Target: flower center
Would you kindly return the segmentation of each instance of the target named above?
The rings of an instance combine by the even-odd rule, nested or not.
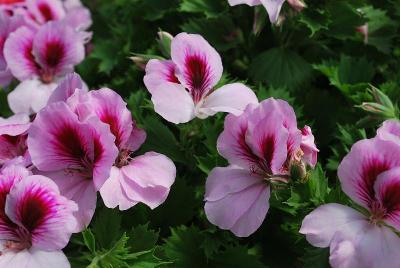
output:
[[[371,223],[376,225],[377,224],[386,216],[387,211],[385,207],[379,202],[377,201],[373,201],[371,205],[371,215],[369,219]]]
[[[130,155],[132,153],[128,150],[123,149],[123,150],[120,151],[116,161],[115,164],[116,167],[120,168],[129,164],[129,163],[132,159]]]

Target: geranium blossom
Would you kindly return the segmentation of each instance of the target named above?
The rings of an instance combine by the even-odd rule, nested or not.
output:
[[[241,4],[246,4],[250,6],[263,5],[267,11],[271,23],[276,23],[278,20],[281,9],[286,0],[228,0],[229,4],[233,6]],[[306,7],[303,1],[301,0],[287,0],[287,1],[294,10],[300,11],[304,8]]]
[[[29,153],[27,149],[26,141],[27,137],[27,132],[30,126],[30,117],[26,114],[17,114],[5,119],[0,117],[0,167],[4,164],[15,159],[19,157],[22,158],[19,161],[26,166],[30,164],[30,160]]]
[[[399,135],[400,123],[387,121],[378,132],[378,136],[373,139],[358,141],[352,148],[349,154],[344,158],[339,167],[338,174],[343,190],[352,200],[365,209],[369,213],[363,214],[352,208],[338,204],[329,204],[319,207],[304,219],[300,232],[306,235],[308,241],[313,245],[319,247],[330,247],[330,262],[333,267],[382,267],[383,262],[386,267],[400,267],[400,261],[397,250],[400,246],[400,239],[393,229],[400,231],[400,201],[398,197],[400,193],[400,152]]]
[[[76,221],[72,213],[78,209],[75,203],[60,195],[58,188],[54,182],[48,178],[41,176],[32,176],[29,171],[22,167],[16,166],[8,166],[0,171],[0,249],[1,253],[0,262],[0,267],[21,268],[31,268],[54,267],[67,268],[71,266],[61,250],[66,246],[73,231],[76,225]]]
[[[237,115],[241,113],[248,104],[258,102],[254,92],[241,83],[236,83],[225,85],[218,89],[213,89],[221,78],[223,71],[222,61],[218,53],[201,35],[181,33],[173,38],[171,45],[171,60],[150,60],[146,67],[146,74],[144,78],[144,83],[151,94],[155,111],[167,120],[176,124],[181,123],[185,123],[193,119],[194,117],[203,118],[216,114],[218,112],[229,112]]]
[[[22,82],[8,95],[9,105],[13,112],[18,113],[35,113],[45,106],[50,95],[57,85],[57,81],[67,73],[72,71],[75,65],[79,63],[84,59],[85,53],[83,40],[80,37],[71,27],[59,22],[50,22],[40,28],[37,32],[27,27],[21,27],[10,35],[4,46],[4,54],[8,67],[14,76]]]
[[[290,175],[291,166],[306,162],[311,166],[315,165],[317,149],[313,143],[313,138],[309,128],[303,133],[297,127],[296,116],[291,106],[284,101],[271,98],[262,102],[258,105],[249,105],[241,116],[228,115],[225,120],[224,130],[218,139],[217,145],[219,153],[229,161],[230,167],[218,167],[212,170],[207,179],[205,199],[205,211],[209,221],[223,229],[231,230],[235,235],[242,237],[248,236],[257,230],[262,223],[269,208],[269,200],[271,188],[271,184],[277,181],[286,182]],[[310,150],[303,151],[303,146]]]

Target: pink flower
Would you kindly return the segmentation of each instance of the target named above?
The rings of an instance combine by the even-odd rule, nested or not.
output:
[[[309,126],[305,126],[302,130],[301,128],[302,135],[301,150],[303,151],[304,155],[303,157],[306,163],[307,162],[311,167],[315,167],[315,166],[317,162],[317,155],[319,151],[316,146],[315,143],[315,139]]]
[[[81,62],[84,58],[85,53],[83,41],[73,29],[61,23],[51,22],[43,26],[37,31],[25,27],[21,27],[10,35],[5,44],[4,49],[4,54],[8,67],[14,76],[22,82],[8,95],[8,100],[10,107],[14,113],[35,113],[45,106],[51,93],[57,86],[56,82],[66,74],[72,71],[75,65]]]
[[[263,5],[267,11],[268,15],[269,15],[270,22],[274,24],[278,22],[279,15],[283,4],[286,0],[228,0],[229,4],[233,6],[241,4],[246,4],[250,6]],[[302,0],[287,0],[287,1],[291,7],[297,11],[300,11],[306,7],[306,6]]]
[[[120,96],[110,89],[105,88],[81,94],[76,102],[73,95],[69,101],[79,116],[80,120],[85,121],[94,116],[109,126],[112,133],[115,137],[115,144],[119,150],[119,154],[113,166],[109,177],[100,190],[100,193],[106,206],[112,208],[119,206],[120,210],[125,210],[130,208],[140,202],[146,204],[152,209],[163,203],[167,197],[171,186],[175,180],[176,172],[175,166],[169,158],[163,155],[153,152],[149,152],[141,156],[133,157],[132,153],[138,149],[145,140],[146,136],[145,132],[137,127],[136,122],[132,120],[131,112],[127,109],[126,104]]]
[[[302,133],[297,127],[296,117],[294,111],[287,102],[270,98],[257,105],[249,105],[240,116],[230,115],[226,117],[224,130],[218,139],[217,146],[219,153],[228,160],[230,167],[218,167],[212,170],[207,179],[205,199],[205,210],[208,220],[222,229],[231,230],[236,236],[243,237],[249,236],[259,228],[263,221],[269,208],[270,184],[278,181],[287,183],[289,178],[291,165],[308,159],[301,159],[304,154],[301,147],[302,143]]]
[[[167,120],[176,124],[181,123],[185,123],[197,117],[202,119],[220,112],[228,112],[239,115],[249,103],[258,103],[256,96],[251,90],[242,84],[238,83],[225,85],[216,90],[213,90],[216,85],[221,78],[223,70],[221,58],[217,52],[201,35],[181,33],[172,39],[171,48],[171,56],[172,60],[150,60],[146,67],[146,74],[144,78],[144,83],[151,94],[155,111]]]
[[[8,166],[0,172],[0,248],[1,252],[0,267],[36,268],[47,267],[57,267],[66,268],[70,267],[69,262],[61,250],[66,246],[76,225],[76,221],[72,213],[78,209],[75,203],[61,196],[57,186],[48,178],[41,176],[33,176],[24,168],[16,166]]]
[[[17,29],[24,24],[23,17],[19,16],[10,17],[0,12],[0,86],[3,87],[8,86],[11,81],[13,77],[8,67],[3,54],[4,44],[9,35]]]
[[[76,231],[79,231],[89,224],[94,213],[96,205],[96,193],[103,185],[106,180],[109,176],[111,168],[118,154],[118,150],[114,144],[115,138],[110,131],[109,127],[95,117],[88,118],[85,122],[80,121],[78,117],[70,107],[64,102],[61,101],[50,104],[38,113],[29,131],[28,138],[28,147],[33,163],[41,173],[45,174],[52,178],[58,185],[63,195],[75,201],[79,207],[79,211],[75,213],[79,223]]]
[[[0,167],[10,161],[16,158],[21,157],[21,162],[26,166],[30,164],[30,159],[26,143],[27,136],[27,132],[30,126],[30,119],[28,115],[24,114],[18,114],[5,119],[0,117]]]
[[[339,204],[329,204],[321,206],[311,213],[304,220],[300,232],[306,235],[307,240],[316,247],[330,247],[330,264],[334,267],[382,267],[383,262],[386,267],[400,267],[400,261],[397,250],[400,245],[400,239],[391,228],[400,230],[400,181],[400,146],[394,142],[380,139],[378,134],[378,138],[360,141],[354,144],[349,154],[344,158],[339,167],[338,174],[343,190],[354,202],[363,207],[368,213],[364,215],[353,209]]]
[[[377,137],[378,137],[383,140],[392,141],[397,144],[400,145],[400,122],[397,120],[386,120],[383,124],[377,131]]]

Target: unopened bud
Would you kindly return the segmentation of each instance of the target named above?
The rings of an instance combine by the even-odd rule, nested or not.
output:
[[[300,12],[305,8],[307,7],[305,3],[301,0],[288,0],[287,2],[289,3],[292,8],[299,12]]]
[[[161,53],[167,58],[170,58],[171,50],[171,44],[173,37],[170,33],[163,31],[159,31],[158,34],[158,39],[157,39]]]
[[[356,28],[356,31],[362,34],[364,38],[364,43],[367,44],[368,42],[368,25],[367,23],[363,25]]]
[[[145,70],[146,65],[148,61],[143,57],[139,56],[132,56],[134,57],[130,57],[130,58],[134,63],[140,70]]]
[[[290,177],[291,177],[293,181],[303,181],[307,176],[307,172],[306,163],[305,165],[304,161],[292,161],[291,165],[290,166]]]

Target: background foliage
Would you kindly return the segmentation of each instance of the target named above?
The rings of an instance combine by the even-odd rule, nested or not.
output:
[[[139,125],[147,131],[148,137],[142,151],[152,150],[168,155],[177,164],[178,172],[176,181],[166,202],[154,211],[140,204],[125,212],[107,209],[99,202],[95,218],[89,229],[75,236],[65,251],[74,267],[122,267],[209,267],[328,267],[328,250],[312,248],[298,232],[302,220],[306,214],[319,205],[328,202],[348,203],[348,199],[341,191],[336,178],[337,165],[355,141],[369,136],[384,118],[397,116],[400,53],[399,38],[400,0],[358,0],[348,1],[306,0],[307,6],[301,13],[293,12],[286,3],[283,12],[286,18],[281,26],[270,26],[264,8],[244,6],[229,7],[226,0],[87,0],[82,2],[92,10],[94,39],[89,48],[90,54],[77,70],[91,88],[111,87],[124,97]],[[174,35],[182,31],[202,34],[221,54],[224,64],[224,81],[240,80],[246,82],[262,100],[269,97],[283,98],[294,106],[301,126],[306,123],[311,125],[320,151],[320,164],[306,182],[300,180],[271,196],[271,208],[262,227],[250,238],[238,239],[229,232],[220,230],[209,223],[205,217],[203,207],[204,186],[207,174],[214,166],[226,164],[216,151],[216,140],[223,127],[224,115],[176,126],[165,121],[154,112],[148,93],[143,84],[143,69],[128,58],[135,54],[165,56],[156,39],[160,28]],[[368,43],[355,28],[366,23],[369,28]],[[5,101],[5,94],[0,92],[1,115],[9,114]],[[386,94],[377,96],[377,91],[370,91],[370,83]],[[364,104],[364,110],[357,107],[364,102],[372,102],[371,106]],[[390,111],[380,111],[380,103],[386,110],[391,102]],[[259,19],[255,22],[255,14]]]

